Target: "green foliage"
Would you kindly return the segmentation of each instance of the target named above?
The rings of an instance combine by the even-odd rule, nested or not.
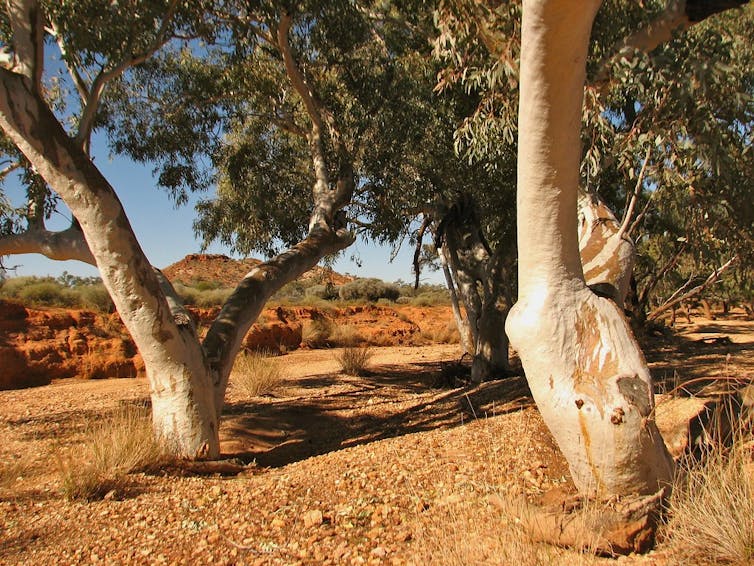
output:
[[[331,301],[339,298],[339,291],[337,287],[331,284],[318,284],[306,289],[305,292],[306,297],[312,297],[324,300],[328,300]]]
[[[638,244],[640,257],[636,272],[644,307],[667,296],[687,281],[708,275],[735,255],[739,257],[736,278],[746,289],[751,271],[754,236],[754,154],[751,149],[754,118],[752,69],[754,61],[754,7],[723,13],[698,24],[648,53],[624,46],[627,38],[667,9],[667,3],[660,0],[639,3],[611,0],[602,5],[593,29],[584,106],[582,185],[598,192],[621,218],[639,181],[639,196],[632,219],[639,219],[631,234]],[[474,162],[491,162],[509,172],[515,171],[516,106],[518,82],[516,61],[520,42],[520,2],[480,5],[469,0],[448,0],[439,2],[436,18],[440,32],[434,50],[444,63],[438,86],[445,92],[461,87],[478,98],[477,105],[456,130],[456,149]],[[503,215],[484,200],[477,202],[482,223]],[[665,281],[658,285],[653,276],[662,271]],[[644,178],[637,180],[646,159]]]
[[[390,301],[396,301],[400,295],[400,291],[396,285],[384,282],[378,279],[372,278],[357,279],[341,286],[338,292],[340,299],[346,301],[361,301],[376,302],[381,299],[386,299]]]
[[[19,301],[28,306],[37,307],[55,307],[72,308],[92,310],[100,312],[112,312],[114,307],[107,290],[97,277],[85,278],[75,277],[65,273],[58,278],[33,276],[9,278],[0,283],[0,297]]]
[[[422,284],[416,289],[411,285],[403,284],[399,286],[400,296],[397,302],[401,304],[408,304],[419,307],[426,307],[450,304],[450,296],[447,287],[440,285],[432,285]]]

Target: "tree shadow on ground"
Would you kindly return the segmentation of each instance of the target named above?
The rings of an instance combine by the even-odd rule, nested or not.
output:
[[[251,402],[233,403],[228,406],[221,429],[224,453],[247,462],[254,461],[262,467],[279,467],[295,461],[360,444],[426,431],[463,425],[471,421],[520,409],[533,404],[528,387],[522,376],[488,382],[477,387],[432,388],[443,369],[443,362],[422,362],[408,365],[382,365],[372,368],[368,375],[356,377],[339,374],[325,374],[306,377],[296,381],[296,396],[255,399]]]
[[[313,456],[357,445],[415,433],[458,426],[534,405],[525,378],[520,375],[486,383],[476,387],[465,385],[441,389],[435,388],[449,367],[458,362],[446,361],[377,366],[367,375],[357,377],[334,373],[313,375],[300,378],[278,397],[267,397],[228,404],[221,430],[224,454],[265,467],[277,467]],[[751,379],[754,368],[754,342],[734,343],[727,340],[713,341],[667,333],[642,340],[658,393],[673,392],[682,395],[698,393],[715,380],[719,381],[728,374]],[[701,329],[708,335],[715,327],[722,336],[744,332],[741,328],[718,323]]]
[[[687,396],[697,394],[708,389],[712,385],[725,383],[731,385],[754,378],[754,341],[737,343],[730,341],[729,335],[741,334],[741,328],[722,324],[705,326],[695,331],[700,334],[720,334],[719,338],[711,341],[707,338],[690,338],[675,334],[658,337],[643,341],[642,347],[651,370],[656,393],[666,393],[670,392]]]

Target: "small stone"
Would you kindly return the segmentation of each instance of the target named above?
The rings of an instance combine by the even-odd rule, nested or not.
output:
[[[282,518],[278,517],[274,517],[270,524],[274,528],[279,529],[285,526],[285,522]]]
[[[380,546],[376,546],[370,553],[372,555],[378,557],[384,557],[387,555],[387,551],[384,547]]]
[[[310,528],[321,525],[324,521],[324,517],[321,511],[316,509],[305,512],[302,516],[302,519],[306,528]]]
[[[216,498],[221,496],[222,494],[222,489],[219,485],[215,485],[210,488],[210,494],[214,497]]]

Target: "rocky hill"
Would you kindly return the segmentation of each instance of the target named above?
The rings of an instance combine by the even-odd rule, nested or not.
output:
[[[190,285],[201,282],[217,284],[222,287],[233,287],[252,269],[261,263],[259,259],[249,258],[236,260],[222,254],[190,254],[181,260],[163,269],[163,273],[172,281],[179,281],[185,284]],[[301,279],[318,283],[331,283],[336,286],[352,281],[354,277],[337,273],[330,268],[316,266],[311,270],[305,273]]]

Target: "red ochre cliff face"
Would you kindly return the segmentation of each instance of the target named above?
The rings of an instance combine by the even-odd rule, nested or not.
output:
[[[54,308],[39,309],[27,308],[18,303],[0,300],[0,389],[20,388],[47,384],[56,379],[76,377],[85,379],[135,377],[144,374],[143,362],[117,313],[109,314]],[[421,345],[438,342],[458,342],[457,333],[448,306],[425,307],[364,305],[339,308],[291,307],[267,308],[248,332],[243,345],[245,349],[282,353],[301,347],[335,347],[353,344],[369,344],[378,346]],[[219,311],[215,309],[189,309],[203,334]]]
[[[116,377],[136,377],[143,368],[143,363],[117,314],[100,314],[88,311],[51,308],[43,310],[28,308],[16,303],[0,300],[0,388],[13,388],[45,384],[55,379],[70,377],[93,378]]]

